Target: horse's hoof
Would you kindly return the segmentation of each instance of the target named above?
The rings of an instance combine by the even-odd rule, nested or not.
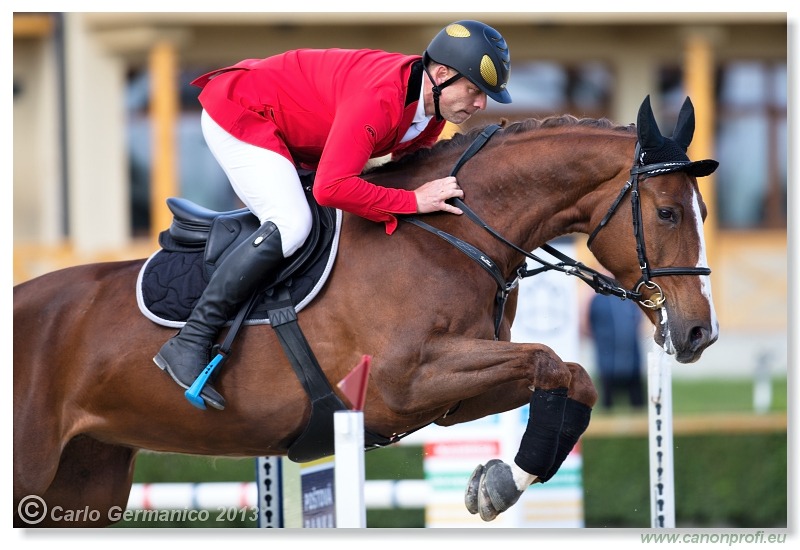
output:
[[[478,494],[478,507],[481,518],[485,521],[491,521],[515,504],[519,499],[523,492],[517,488],[510,466],[500,461],[491,465],[487,464],[485,473],[481,477]]]
[[[478,494],[478,508],[480,517],[483,521],[488,522],[494,520],[499,513],[493,506],[491,502],[491,499],[488,494],[485,483],[485,473],[481,478]]]
[[[469,513],[474,515],[478,513],[478,492],[481,478],[486,468],[480,463],[474,470],[469,479],[465,493],[465,505]]]
[[[485,466],[480,464],[475,468],[469,479],[465,493],[465,505],[470,514],[479,514],[479,486],[487,468],[502,461],[495,459],[491,459]]]

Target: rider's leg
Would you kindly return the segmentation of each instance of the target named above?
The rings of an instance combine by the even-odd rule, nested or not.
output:
[[[204,112],[201,120],[206,141],[240,198],[259,219],[262,225],[254,235],[229,254],[216,270],[204,292],[181,331],[164,345],[154,359],[157,365],[168,372],[181,387],[188,388],[210,361],[210,347],[218,333],[238,307],[252,294],[278,264],[302,245],[311,230],[311,215],[295,167],[284,157],[274,152],[239,141],[223,130]],[[208,382],[199,395],[212,407],[223,409],[226,401]]]
[[[236,194],[249,210],[255,214],[263,225],[267,220],[275,223],[281,234],[284,257],[289,257],[301,247],[311,231],[312,217],[295,165],[282,154],[245,143],[230,135],[214,122],[204,110],[200,118],[204,135],[211,151],[226,174]]]
[[[265,222],[254,235],[234,249],[216,270],[185,324],[177,335],[166,342],[154,358],[155,363],[169,374],[181,387],[188,389],[200,373],[209,363],[212,344],[221,329],[240,305],[252,295],[264,280],[264,276],[283,259],[280,233],[273,222]],[[225,408],[225,400],[210,383],[206,383],[200,394],[204,401],[214,408],[221,409]]]

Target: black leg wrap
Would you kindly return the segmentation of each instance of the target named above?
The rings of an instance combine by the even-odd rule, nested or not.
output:
[[[552,390],[537,389],[533,392],[530,403],[530,413],[528,423],[520,444],[519,450],[515,458],[515,463],[523,470],[533,475],[542,476],[549,472],[555,461],[567,398],[567,388],[559,388]]]
[[[564,412],[564,417],[562,429],[558,443],[558,448],[554,462],[552,466],[545,476],[541,477],[539,481],[543,483],[547,481],[554,476],[589,425],[592,408],[568,397]]]

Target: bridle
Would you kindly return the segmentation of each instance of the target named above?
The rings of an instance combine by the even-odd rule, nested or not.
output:
[[[661,288],[652,278],[662,276],[687,275],[710,275],[711,269],[702,267],[679,267],[651,268],[647,259],[644,239],[639,189],[640,179],[662,174],[678,170],[690,161],[680,161],[649,164],[643,165],[640,154],[641,144],[637,141],[635,149],[634,162],[630,172],[630,177],[605,215],[596,228],[592,232],[587,242],[587,247],[591,249],[591,245],[596,236],[607,224],[619,206],[626,193],[630,190],[633,226],[639,264],[642,275],[637,282],[631,295],[647,308],[656,309],[662,308],[666,298]],[[643,287],[654,291],[649,298],[643,299],[640,290]]]
[[[642,274],[633,289],[625,289],[614,279],[567,256],[548,244],[538,247],[561,261],[557,264],[546,261],[510,242],[488,225],[459,198],[450,199],[451,204],[461,209],[470,220],[482,227],[496,239],[526,257],[539,263],[542,267],[529,270],[525,262],[516,268],[513,279],[507,280],[489,256],[468,243],[448,233],[434,227],[413,216],[404,216],[402,219],[436,235],[450,243],[472,259],[492,276],[498,284],[495,320],[495,339],[499,338],[500,325],[507,297],[517,286],[520,280],[546,271],[554,270],[577,277],[599,293],[637,301],[644,307],[655,310],[663,308],[667,298],[659,285],[653,281],[653,277],[681,275],[710,275],[711,269],[702,267],[681,267],[651,268],[646,256],[639,191],[639,179],[679,170],[687,161],[668,162],[644,165],[640,157],[640,144],[637,139],[634,158],[629,178],[605,215],[588,239],[586,246],[590,246],[596,236],[608,223],[617,210],[626,194],[630,191],[634,233],[639,263]],[[477,153],[501,126],[495,124],[486,127],[465,151],[456,163],[450,174],[454,177],[465,162]],[[642,288],[655,291],[647,298],[643,297]]]

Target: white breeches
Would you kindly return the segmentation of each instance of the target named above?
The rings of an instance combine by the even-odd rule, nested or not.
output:
[[[204,137],[212,153],[226,174],[235,192],[241,200],[258,218],[261,224],[271,220],[280,231],[284,256],[288,257],[303,244],[311,231],[312,217],[295,166],[287,159],[278,153],[240,141],[221,128],[204,110],[201,116],[201,125]]]

